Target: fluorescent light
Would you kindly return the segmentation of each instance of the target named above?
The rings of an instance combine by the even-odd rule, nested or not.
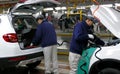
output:
[[[44,11],[52,11],[54,9],[52,8],[45,8]]]

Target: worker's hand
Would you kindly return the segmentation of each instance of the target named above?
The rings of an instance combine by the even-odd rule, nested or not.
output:
[[[33,43],[31,43],[30,46],[33,46]]]
[[[88,36],[90,39],[94,39],[94,35],[92,34],[88,34]]]
[[[104,46],[108,46],[110,44],[105,42],[104,45]]]

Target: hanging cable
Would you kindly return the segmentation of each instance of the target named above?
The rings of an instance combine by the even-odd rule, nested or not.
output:
[[[64,42],[68,43],[70,42],[65,40],[63,41],[62,42],[62,43],[57,42],[58,45],[61,46],[62,46]]]
[[[99,21],[100,21],[99,18],[98,18],[94,15],[97,10],[99,9],[99,5],[100,5],[98,1],[94,0],[93,1],[97,6],[97,8],[93,11],[92,15]]]
[[[99,8],[99,2],[98,2],[95,0],[92,1],[97,5],[98,5],[96,9],[93,11],[93,16],[95,13]]]
[[[99,18],[98,18],[94,15],[97,10],[99,9],[99,5],[100,5],[98,1],[94,0],[93,1],[97,6],[98,7],[94,10],[92,15],[100,22]],[[96,55],[100,50],[101,52],[101,47],[100,46],[96,46],[100,48],[95,54],[95,57],[100,60],[102,60],[100,58],[96,56]]]

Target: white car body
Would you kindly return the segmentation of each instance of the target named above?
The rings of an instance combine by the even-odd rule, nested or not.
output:
[[[111,70],[117,71],[113,74],[118,74],[117,72],[120,72],[120,44],[119,42],[114,45],[101,47],[101,49],[99,48],[98,47],[92,55],[90,59],[89,68],[89,74],[108,74],[108,72],[112,72],[113,71]],[[100,6],[97,8],[97,6],[93,6],[92,5],[91,10],[95,17],[97,17],[102,24],[115,36],[119,39],[120,37],[120,12],[117,10],[111,7],[110,9],[110,7]],[[112,74],[114,73],[110,73]],[[104,73],[101,73],[102,72]]]
[[[38,66],[40,62],[37,61],[41,61],[43,58],[43,49],[39,46],[36,47],[28,46],[28,48],[23,46],[24,45],[23,41],[25,41],[21,39],[22,41],[19,41],[19,35],[22,35],[28,32],[32,32],[29,30],[34,29],[36,29],[37,23],[35,19],[32,15],[33,14],[37,12],[38,11],[34,12],[35,10],[30,11],[32,12],[28,12],[29,8],[25,11],[24,12],[24,7],[22,8],[23,7],[21,6],[27,6],[31,5],[31,6],[36,4],[48,3],[48,4],[50,3],[54,5],[58,5],[59,3],[57,1],[51,0],[28,0],[22,3],[17,3],[14,7],[9,10],[7,14],[0,14],[0,27],[1,25],[0,30],[0,50],[1,48],[0,57],[0,67],[6,67],[26,65],[26,64],[28,65],[33,64],[37,62],[38,62]],[[15,28],[15,22],[18,18],[20,19],[24,19],[24,21],[22,21],[26,24],[27,23],[28,25],[32,23],[35,23],[31,25],[34,27],[29,27],[26,25],[24,26],[27,26],[27,30],[26,28],[24,32],[23,31],[22,33],[23,29],[22,30],[18,35],[18,33]],[[46,5],[42,5],[47,7],[47,4]],[[25,37],[28,38],[29,38],[29,36]],[[42,6],[41,4],[40,8]],[[23,9],[21,11],[21,8]],[[32,20],[33,22],[30,21]],[[10,35],[7,35],[8,34]]]

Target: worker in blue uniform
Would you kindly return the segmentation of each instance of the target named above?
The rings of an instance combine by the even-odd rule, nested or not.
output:
[[[44,54],[45,68],[45,74],[51,74],[51,73],[55,74],[59,74],[58,70],[58,66],[57,53],[57,39],[55,29],[53,25],[46,20],[45,20],[43,15],[41,15],[36,18],[38,19],[36,19],[39,25],[38,26],[34,37],[32,41],[33,45],[35,46],[40,45],[43,49]]]
[[[79,59],[80,61],[81,55],[83,50],[85,50],[88,44],[89,39],[90,41],[94,41],[96,43],[100,45],[104,45],[105,43],[99,38],[95,35],[93,33],[91,30],[91,26],[92,27],[94,22],[94,18],[91,16],[87,16],[86,19],[81,22],[76,23],[74,27],[73,34],[71,41],[69,53],[69,59],[70,69],[70,73],[68,74],[76,74],[78,63]]]

